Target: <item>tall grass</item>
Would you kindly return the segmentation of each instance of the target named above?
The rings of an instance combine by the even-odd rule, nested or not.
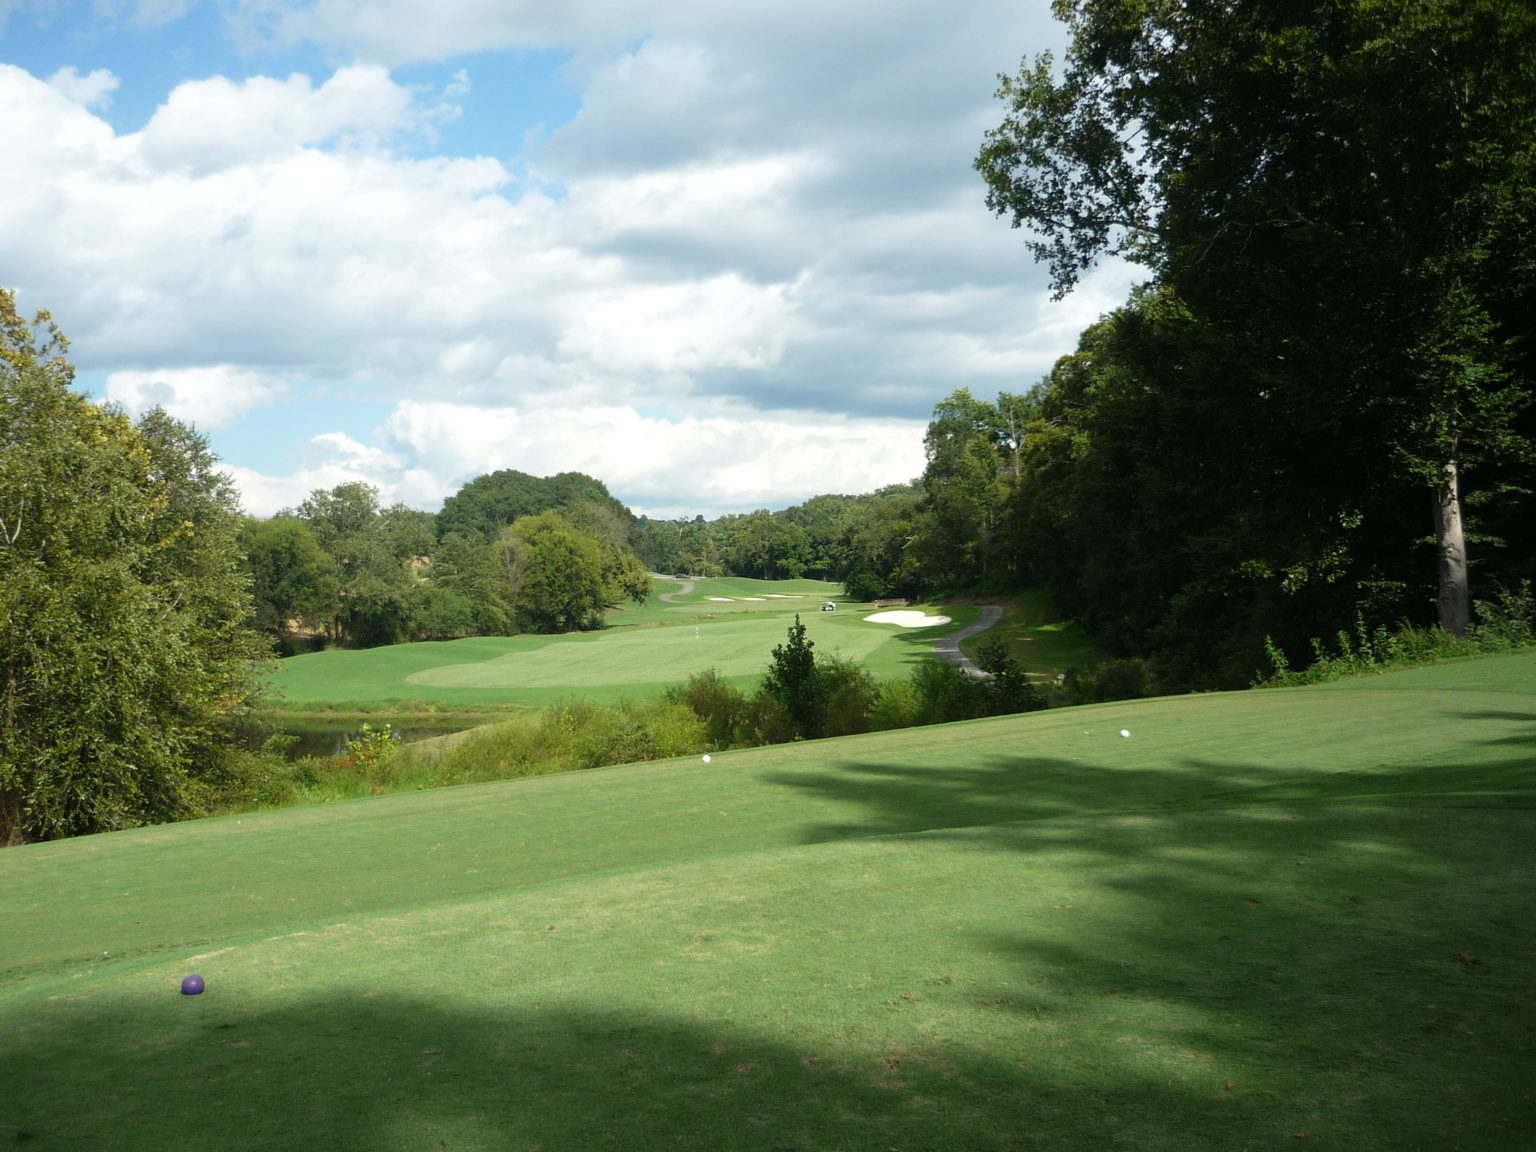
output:
[[[1271,638],[1266,638],[1266,652],[1271,665],[1270,673],[1255,680],[1253,687],[1280,687],[1321,683],[1397,668],[1415,667],[1449,659],[1499,653],[1536,644],[1536,600],[1529,580],[1513,591],[1503,590],[1491,601],[1476,601],[1477,620],[1461,638],[1438,626],[1426,627],[1403,622],[1395,628],[1368,625],[1358,614],[1353,631],[1339,630],[1331,645],[1316,637],[1310,641],[1311,659],[1303,668],[1292,668],[1286,655]]]

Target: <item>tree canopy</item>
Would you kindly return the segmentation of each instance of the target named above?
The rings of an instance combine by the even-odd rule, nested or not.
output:
[[[124,414],[96,406],[72,390],[65,340],[45,312],[24,321],[10,293],[0,290],[0,748],[0,842],[58,837],[171,818],[193,803],[199,780],[218,772],[234,727],[258,692],[254,666],[262,645],[245,626],[252,607],[239,565],[237,503],[201,436],[155,409],[134,426]]]
[[[1272,475],[1247,466],[1258,502],[1282,500],[1312,528],[1302,550],[1281,564],[1324,580],[1335,555],[1353,554],[1360,539],[1399,531],[1386,489],[1433,530],[1439,620],[1459,633],[1469,620],[1463,496],[1467,473],[1530,460],[1520,421],[1530,401],[1530,320],[1536,296],[1532,233],[1536,210],[1536,11],[1520,0],[1339,0],[1235,6],[1206,0],[1059,0],[1072,40],[1062,69],[1044,54],[1001,83],[1007,116],[987,136],[977,161],[992,209],[1031,231],[1027,244],[1048,266],[1060,294],[1104,253],[1120,253],[1149,266],[1157,284],[1203,333],[1162,376],[1211,445],[1238,442],[1268,457]],[[1276,440],[1292,445],[1288,458],[1265,448]]]

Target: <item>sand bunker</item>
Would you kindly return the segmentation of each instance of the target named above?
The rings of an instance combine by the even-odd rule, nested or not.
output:
[[[760,602],[765,600],[765,597],[749,596],[737,598],[743,601],[751,601]]]
[[[713,596],[708,598],[708,600],[718,602],[732,602],[732,598],[726,597]]]
[[[883,611],[863,618],[868,622],[893,624],[902,627],[924,627],[950,623],[951,617],[940,615],[929,616],[920,611],[912,610]]]

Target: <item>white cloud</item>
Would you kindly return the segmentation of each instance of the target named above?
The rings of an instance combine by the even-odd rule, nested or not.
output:
[[[278,157],[304,147],[333,143],[376,146],[421,121],[410,90],[394,82],[385,69],[368,64],[340,68],[317,89],[306,75],[294,74],[283,81],[258,75],[238,84],[220,76],[180,84],[157,110],[143,131],[142,154],[156,166],[184,166],[202,172]]]
[[[243,508],[248,514],[265,517],[296,506],[316,490],[331,489],[344,483],[361,482],[379,488],[382,504],[404,501],[418,507],[437,503],[447,494],[428,476],[423,483],[418,472],[410,471],[400,457],[373,446],[363,444],[342,433],[326,433],[308,439],[297,448],[302,465],[289,475],[273,475],[238,466],[224,468],[240,495]]]
[[[825,491],[859,492],[911,479],[923,469],[923,422],[856,420],[839,417],[660,417],[643,415],[631,407],[488,408],[409,401],[398,406],[383,429],[391,449],[441,480],[446,493],[476,475],[509,467],[541,475],[575,469],[599,477],[631,507],[656,515],[711,513],[768,505],[780,506]]]
[[[568,326],[561,340],[561,350],[598,368],[630,373],[682,374],[711,368],[766,369],[780,357],[794,318],[783,287],[753,285],[732,274],[699,282],[628,288],[617,294],[596,300]]]
[[[249,410],[277,402],[287,394],[287,385],[281,378],[228,365],[208,367],[144,371],[126,370],[109,373],[105,381],[105,398],[135,415],[159,405],[177,419],[193,424],[203,431],[222,427]]]
[[[827,491],[862,492],[914,478],[923,469],[923,423],[914,421],[862,421],[839,418],[652,417],[628,407],[493,408],[411,401],[398,405],[382,429],[386,448],[368,447],[337,433],[309,440],[304,465],[289,478],[264,475],[245,469],[231,469],[248,511],[264,515],[301,501],[311,490],[357,479],[380,486],[384,498],[432,506],[477,475],[509,467],[539,475],[579,470],[597,477],[634,510],[656,516],[709,515],[764,506],[781,507]]]
[[[59,70],[49,82],[0,64],[0,123],[6,124],[7,208],[0,216],[0,262],[10,285],[60,317],[82,369],[101,374],[122,404],[154,403],[237,437],[241,412],[279,398],[282,380],[345,381],[398,404],[380,447],[331,436],[308,440],[292,476],[236,469],[253,510],[273,510],[350,478],[377,484],[388,498],[431,504],[489,467],[592,471],[642,508],[720,510],[908,479],[921,469],[921,425],[933,403],[960,385],[981,393],[1028,388],[1103,307],[1090,292],[1053,306],[1017,235],[987,214],[970,162],[989,118],[994,73],[1041,46],[1046,6],[987,0],[958,8],[901,0],[882,6],[676,0],[329,0],[281,5],[245,0],[234,7],[278,44],[301,42],[350,63],[330,74],[193,78],[169,91],[141,133],[119,133],[91,110],[112,94],[112,73]],[[434,155],[434,129],[457,140],[462,124],[514,90],[489,70],[519,68],[506,46],[571,51],[566,78],[581,91],[580,113],[524,155],[499,158]],[[462,52],[430,87],[404,84],[381,63],[445,59]],[[111,0],[146,21],[172,20],[185,0]]]
[[[48,78],[47,83],[67,98],[87,108],[108,108],[111,103],[111,95],[120,85],[119,79],[107,69],[98,68],[82,76],[74,66],[68,66],[58,70]]]

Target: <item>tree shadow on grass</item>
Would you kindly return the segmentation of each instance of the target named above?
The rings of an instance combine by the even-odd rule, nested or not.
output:
[[[1168,768],[1107,767],[1059,758],[1006,757],[944,768],[845,763],[777,778],[861,812],[859,820],[807,829],[809,842],[884,836],[1021,857],[1020,890],[1021,930],[984,933],[977,946],[1015,957],[1027,991],[999,987],[997,1002],[1018,1015],[1053,1020],[1063,1036],[1121,1017],[1126,1047],[1097,1067],[1114,1077],[1152,1045],[1172,1045],[1224,1086],[1218,1108],[1232,1091],[1265,1097],[1303,1132],[1337,1137],[1342,1148],[1524,1148],[1536,1130],[1536,1018],[1527,993],[1536,983],[1536,757],[1493,754],[1527,737],[1484,739],[1470,755],[1351,771],[1276,774],[1273,766],[1187,761]],[[1246,1147],[1255,1134],[1231,1131],[1229,1143],[1190,1146]],[[1051,918],[1074,918],[1089,927],[1057,932]],[[1167,1012],[1186,1019],[1169,1030]]]
[[[1254,1131],[1273,1126],[1270,1101],[1232,1098],[1206,1120],[1188,1088],[1153,1081],[1128,1068],[1095,1077],[1093,1087],[1041,1080],[1024,1061],[983,1057],[939,1041],[922,1050],[873,1050],[837,1056],[775,1040],[731,1024],[684,1022],[659,1015],[523,1008],[487,1011],[394,997],[304,1000],[281,1010],[251,1013],[209,1004],[177,1006],[186,1022],[169,1027],[163,1010],[140,1004],[97,1016],[89,1026],[34,1024],[0,1056],[7,1105],[0,1140],[32,1149],[364,1150],[704,1150],[712,1152],[934,1152],[1119,1147],[1123,1113],[1159,1118],[1189,1147],[1218,1147],[1226,1125]]]
[[[912,949],[875,992],[856,990],[857,935],[848,934],[847,976],[825,994],[870,1004],[846,1035],[826,1023],[814,997],[784,986],[781,1005],[743,1022],[704,1015],[687,982],[654,1007],[582,986],[580,1002],[529,1003],[512,976],[415,997],[394,989],[306,995],[248,1008],[219,986],[198,998],[69,994],[10,1008],[0,1046],[0,1140],[37,1149],[463,1149],[770,1152],[1021,1152],[1025,1149],[1229,1149],[1322,1146],[1372,1152],[1419,1148],[1504,1152],[1530,1144],[1536,1064],[1529,990],[1536,982],[1532,814],[1467,803],[1480,790],[1532,775],[1532,757],[1480,754],[1433,771],[1464,774],[1438,796],[1425,793],[1425,764],[1277,781],[1271,766],[1104,767],[1062,758],[1005,757],[941,769],[849,763],[778,775],[779,782],[836,800],[851,819],[809,830],[807,841],[853,843],[772,859],[845,891],[847,924],[939,908],[950,936],[913,924]],[[904,855],[929,891],[911,904],[881,881]],[[1343,786],[1358,781],[1421,791],[1415,805],[1386,805]],[[839,852],[862,852],[857,867],[827,868]],[[836,956],[843,944],[798,940]]]
[[[847,922],[908,914],[906,901],[876,899],[881,861],[918,852],[945,924],[944,953],[914,924],[911,949],[874,990],[857,989],[858,933],[826,949],[848,959],[831,994],[861,1001],[850,1026],[826,1022],[815,997],[786,983],[750,1021],[708,1016],[709,1002],[685,979],[655,1007],[581,986],[579,1006],[519,987],[515,962],[474,984],[441,983],[430,996],[361,988],[246,1006],[227,983],[197,997],[65,993],[10,1014],[0,1047],[1,1139],[39,1149],[442,1149],[765,1152],[1022,1152],[1026,1149],[1229,1149],[1289,1146],[1295,1137],[1357,1152],[1426,1148],[1509,1152],[1532,1132],[1533,1020],[1527,994],[1536,973],[1526,812],[1271,807],[1150,813],[943,830],[865,843],[861,866],[825,873],[823,882],[847,886]],[[812,852],[801,861],[815,875],[832,859]]]
[[[802,835],[811,842],[1120,812],[1204,809],[1271,803],[1331,804],[1361,799],[1508,808],[1536,808],[1536,755],[1516,751],[1513,756],[1488,753],[1536,746],[1536,731],[1508,733],[1468,741],[1425,758],[1345,769],[1191,758],[1141,765],[1120,762],[1116,757],[1008,756],[975,757],[944,766],[855,760],[831,761],[817,768],[768,773],[765,780],[805,792],[858,815],[856,820],[809,826]],[[1461,713],[1457,719],[1507,722],[1530,718],[1522,712]]]

